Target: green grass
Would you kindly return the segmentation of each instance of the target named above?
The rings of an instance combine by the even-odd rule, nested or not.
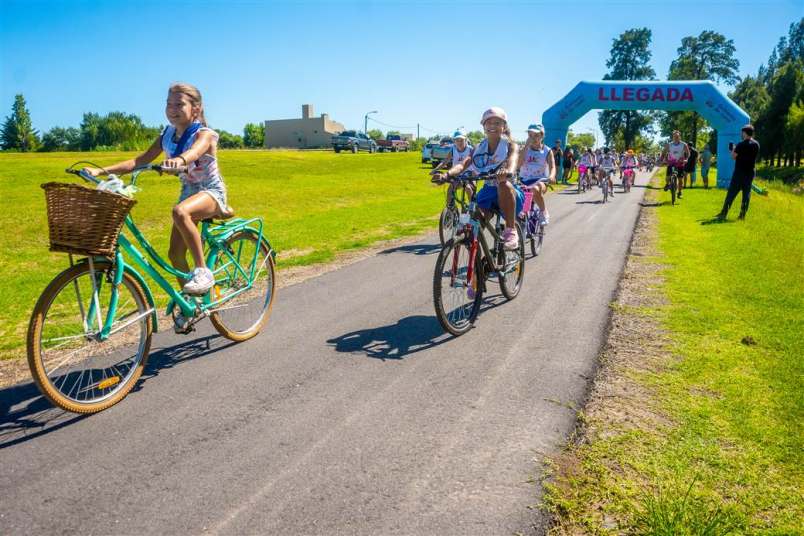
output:
[[[757,175],[765,179],[779,181],[787,185],[796,186],[802,181],[804,181],[804,167],[796,167],[792,166],[786,167],[774,167],[762,164],[757,169]]]
[[[574,470],[564,474],[561,485],[548,485],[548,506],[566,522],[589,533],[684,534],[804,534],[804,277],[804,199],[776,183],[761,184],[770,191],[767,197],[754,196],[746,222],[735,221],[740,205],[733,206],[730,221],[721,224],[701,225],[720,210],[725,191],[688,190],[680,204],[658,206],[660,262],[665,265],[662,292],[669,304],[634,312],[656,318],[669,334],[673,358],[654,373],[627,371],[627,375],[648,388],[655,400],[633,400],[633,404],[656,405],[668,419],[668,425],[607,430],[608,434],[575,448]]]
[[[273,246],[279,251],[278,266],[282,268],[330,261],[341,251],[365,247],[377,241],[413,235],[435,227],[444,196],[430,185],[425,168],[420,165],[419,153],[337,155],[332,152],[264,151],[221,151],[219,156],[221,169],[228,187],[230,203],[240,216],[263,216]],[[44,195],[39,185],[44,182],[76,180],[62,171],[76,160],[91,160],[103,166],[130,157],[135,153],[49,153],[45,154],[0,154],[0,195],[4,208],[0,216],[3,232],[0,236],[0,274],[8,289],[0,295],[0,358],[6,359],[23,356],[28,317],[38,296],[47,284],[68,262],[65,254],[49,253]],[[166,254],[171,222],[171,209],[179,193],[179,182],[175,177],[147,174],[142,176],[138,202],[133,211],[135,221],[158,251]]]

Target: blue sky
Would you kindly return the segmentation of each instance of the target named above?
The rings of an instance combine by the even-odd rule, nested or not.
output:
[[[482,110],[494,104],[506,108],[514,131],[523,131],[579,81],[602,78],[612,39],[628,28],[645,26],[653,30],[653,65],[660,79],[665,76],[682,38],[711,28],[734,40],[742,74],[754,74],[791,23],[804,16],[804,0],[753,1],[597,2],[368,2],[159,1],[0,1],[0,117],[8,115],[15,94],[24,93],[36,128],[43,131],[55,126],[78,126],[84,112],[126,111],[138,114],[148,124],[166,123],[163,113],[167,86],[175,80],[196,84],[204,95],[207,119],[214,126],[238,133],[246,122],[299,117],[302,103],[313,103],[316,114],[325,113],[350,128],[360,128],[364,112],[378,109],[377,120],[406,128],[421,123],[423,135],[450,131],[460,126],[476,130]],[[598,126],[595,112],[588,113],[572,129],[582,131]]]

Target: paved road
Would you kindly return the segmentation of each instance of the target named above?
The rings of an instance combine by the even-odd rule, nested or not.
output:
[[[481,534],[542,533],[545,521],[539,511],[541,460],[560,446],[574,426],[575,410],[582,402],[607,323],[608,310],[623,264],[644,189],[636,188],[603,207],[598,190],[582,195],[570,192],[550,196],[551,223],[542,256],[527,262],[524,290],[516,300],[505,304],[494,286],[474,330],[457,339],[443,335],[433,313],[431,285],[437,238],[398,248],[280,291],[270,324],[261,336],[237,346],[216,336],[208,324],[188,337],[159,333],[144,381],[125,401],[100,414],[82,419],[50,408],[29,383],[0,391],[0,534],[88,533],[171,534]]]

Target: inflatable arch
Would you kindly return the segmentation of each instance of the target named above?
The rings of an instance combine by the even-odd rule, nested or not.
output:
[[[729,155],[728,144],[740,142],[740,129],[749,122],[749,116],[710,81],[679,81],[665,82],[643,81],[582,81],[561,100],[544,112],[542,122],[546,130],[546,140],[550,145],[554,139],[560,139],[566,147],[568,129],[573,123],[592,109],[635,110],[698,111],[718,132],[717,186],[723,188],[728,187],[735,163]]]

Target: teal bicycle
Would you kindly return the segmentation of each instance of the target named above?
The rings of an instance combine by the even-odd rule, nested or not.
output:
[[[48,200],[51,250],[69,253],[70,266],[52,280],[40,296],[33,311],[27,334],[27,355],[33,378],[45,397],[62,409],[78,413],[95,413],[116,404],[128,394],[140,378],[148,357],[152,334],[158,330],[157,306],[145,276],[156,282],[170,298],[166,314],[173,317],[178,332],[189,332],[197,322],[208,317],[221,335],[235,341],[243,341],[256,336],[268,321],[275,296],[275,253],[263,231],[261,218],[231,218],[225,221],[202,221],[201,234],[207,265],[215,275],[215,285],[204,296],[190,296],[176,289],[157,268],[176,278],[188,279],[192,276],[173,267],[158,254],[145,238],[128,213],[134,201],[121,195],[66,183],[43,184]],[[120,220],[106,238],[99,236],[97,221],[107,218],[114,213]],[[134,169],[130,175],[129,191],[134,191],[139,176],[146,171],[167,172],[157,164]],[[75,168],[80,162],[65,170],[95,184],[103,182]],[[71,234],[63,234],[63,227],[71,227]],[[122,233],[123,224],[133,240]]]

